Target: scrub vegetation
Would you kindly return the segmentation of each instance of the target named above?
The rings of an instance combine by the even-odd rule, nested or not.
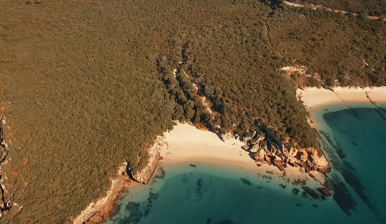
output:
[[[1,174],[10,200],[18,204],[0,218],[1,223],[65,223],[106,191],[119,166],[127,160],[135,170],[146,164],[147,154],[145,149],[151,146],[156,136],[171,128],[174,120],[187,121],[223,133],[231,131],[241,137],[251,136],[254,131],[261,132],[268,129],[281,141],[289,137],[289,146],[318,147],[317,137],[306,121],[307,112],[296,98],[296,88],[304,86],[330,86],[334,85],[375,86],[386,85],[385,44],[386,28],[385,23],[315,10],[293,8],[255,0],[213,0],[117,1],[20,1],[2,0],[0,4],[0,99],[1,113],[6,117],[5,140],[10,146],[7,162],[2,164]],[[286,66],[306,66],[306,72],[288,74],[279,69]],[[205,95],[212,113],[207,111],[202,99]]]

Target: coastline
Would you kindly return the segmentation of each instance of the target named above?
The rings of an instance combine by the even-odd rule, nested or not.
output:
[[[133,187],[136,187],[142,185],[146,185],[152,177],[158,166],[159,162],[161,159],[160,155],[160,151],[167,146],[164,141],[162,137],[158,136],[154,144],[151,148],[147,149],[150,157],[147,164],[144,168],[133,175],[134,180],[130,178],[129,174],[127,172],[128,165],[125,161],[119,168],[117,174],[115,178],[111,179],[111,185],[109,189],[104,196],[102,196],[89,204],[82,212],[75,217],[70,217],[68,221],[74,224],[95,224],[104,222],[114,211],[117,205],[116,203],[121,196],[123,192]]]
[[[310,87],[303,89],[297,89],[297,97],[300,102],[302,102],[306,109],[310,114],[309,122],[310,126],[317,129],[322,129],[327,127],[323,124],[322,113],[317,113],[322,109],[328,106],[330,107],[337,106],[335,110],[340,110],[347,105],[347,108],[357,105],[363,107],[377,107],[377,104],[386,104],[386,86],[381,87],[368,87],[364,88],[348,87],[335,87],[330,90],[328,89],[314,87]],[[331,112],[332,107],[328,110]]]
[[[225,167],[231,167],[253,171],[263,178],[268,176],[275,182],[279,184],[295,181],[306,181],[308,186],[318,187],[322,186],[324,182],[324,175],[315,171],[311,171],[312,177],[301,168],[288,166],[283,172],[275,166],[264,163],[258,163],[252,159],[249,153],[241,148],[245,144],[229,135],[224,136],[224,141],[220,140],[216,134],[212,132],[198,129],[192,125],[181,123],[177,123],[172,130],[164,133],[163,137],[158,136],[153,146],[148,150],[151,155],[148,166],[133,176],[145,185],[153,175],[155,170],[159,167],[159,163],[166,164],[177,164],[199,162],[205,162]],[[314,112],[321,108],[332,105],[338,105],[348,103],[386,103],[386,87],[364,88],[354,88],[336,87],[331,90],[320,88],[312,87],[297,91],[297,97],[311,114],[310,126],[316,127],[318,124],[313,121],[316,116]],[[118,176],[112,180],[112,184],[109,190],[105,196],[91,203],[83,212],[71,221],[76,224],[81,223],[100,223],[106,220],[116,207],[116,203],[124,191],[142,186],[134,183],[125,172],[126,164],[123,164],[118,171]]]
[[[374,88],[366,87],[367,88],[335,87],[331,90],[322,88],[312,87],[306,88],[302,90],[300,89],[297,90],[297,96],[299,100],[303,103],[307,110],[312,111],[326,106],[345,103],[386,103],[386,86],[382,87],[372,87]]]
[[[314,186],[321,185],[324,180],[324,176],[316,171],[311,171],[315,178],[316,179],[311,178],[306,172],[298,167],[294,167],[288,166],[283,172],[278,167],[264,163],[258,163],[250,156],[249,152],[242,149],[244,143],[228,135],[224,136],[224,141],[220,140],[216,134],[212,132],[198,129],[195,127],[188,124],[182,124],[180,123],[175,126],[171,132],[165,133],[165,141],[169,144],[165,149],[161,150],[162,163],[176,163],[174,164],[182,163],[197,162],[197,161],[210,163],[220,166],[230,166],[252,171],[262,176],[270,176],[274,182],[281,183],[291,181],[303,180]]]
[[[69,221],[75,224],[88,224],[101,223],[107,219],[111,214],[114,210],[117,201],[121,195],[122,192],[128,188],[131,181],[125,173],[126,164],[124,164],[119,168],[117,177],[111,180],[111,186],[104,196],[92,202],[75,218],[71,217]]]
[[[325,177],[322,173],[315,171],[306,172],[303,167],[295,167],[289,166],[282,171],[278,167],[264,163],[258,163],[250,156],[249,152],[242,149],[244,143],[228,135],[224,136],[224,142],[215,133],[205,130],[201,130],[191,125],[184,123],[177,123],[172,130],[164,133],[163,137],[158,136],[153,146],[148,150],[152,156],[149,160],[148,166],[133,176],[141,183],[147,183],[149,179],[153,176],[155,170],[160,166],[159,163],[169,165],[187,163],[202,162],[211,164],[222,167],[241,169],[256,173],[261,178],[268,178],[279,185],[281,184],[296,183],[302,182],[314,188],[323,187]],[[76,224],[88,224],[101,223],[105,221],[115,209],[117,200],[121,197],[122,192],[143,186],[129,179],[125,170],[127,164],[123,164],[118,171],[118,176],[112,180],[112,184],[109,190],[105,196],[93,202],[75,218],[69,220]],[[145,179],[147,181],[140,181]]]
[[[229,135],[224,136],[224,141],[220,140],[215,133],[205,130],[201,130],[191,125],[183,123],[177,123],[172,130],[164,133],[162,137],[158,136],[153,146],[149,150],[151,157],[148,166],[133,176],[141,181],[138,182],[147,183],[152,177],[156,169],[162,165],[185,164],[197,162],[204,162],[222,167],[230,167],[255,172],[259,177],[263,178],[268,176],[274,182],[278,184],[300,181],[306,181],[308,186],[317,187],[323,186],[325,176],[317,171],[311,171],[311,176],[299,167],[294,167],[288,166],[284,172],[280,170],[275,166],[264,163],[259,164],[251,158],[248,152],[240,148],[245,144]],[[314,127],[320,124],[314,122],[317,111],[323,107],[335,105],[362,103],[370,103],[376,105],[376,103],[386,103],[386,87],[364,88],[351,88],[337,87],[332,90],[312,87],[297,91],[297,96],[311,114],[311,120],[310,125]],[[125,191],[143,186],[144,185],[131,181],[125,172],[126,164],[123,164],[118,172],[118,176],[112,180],[112,185],[107,193],[107,195],[93,202],[79,215],[73,221],[74,224],[83,223],[87,224],[104,222],[111,215],[117,205],[116,203]]]
[[[331,90],[312,88],[297,91],[298,98],[300,98],[310,114],[309,121],[310,125],[319,132],[325,154],[331,163],[332,173],[329,177],[334,179],[338,176],[345,185],[351,189],[354,203],[346,207],[347,211],[362,210],[370,211],[369,215],[374,216],[377,221],[384,219],[379,211],[382,210],[382,205],[377,201],[384,189],[377,188],[378,184],[375,181],[383,179],[378,176],[368,175],[377,173],[385,168],[377,164],[383,164],[382,160],[375,160],[379,158],[385,158],[379,152],[382,145],[376,140],[385,138],[378,136],[378,132],[382,133],[381,125],[384,120],[386,101],[386,86],[383,87],[367,88],[346,88],[338,87]],[[360,112],[362,108],[371,109],[372,112]],[[337,201],[338,204],[342,204],[344,208],[345,201]],[[374,122],[374,116],[378,118]],[[367,184],[371,181],[373,184]]]

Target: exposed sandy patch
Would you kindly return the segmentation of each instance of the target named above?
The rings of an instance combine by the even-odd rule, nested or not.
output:
[[[300,75],[305,75],[307,72],[308,68],[305,66],[300,65],[296,65],[294,66],[286,66],[281,68],[280,70],[286,72],[288,76],[290,76],[295,73],[302,74]]]

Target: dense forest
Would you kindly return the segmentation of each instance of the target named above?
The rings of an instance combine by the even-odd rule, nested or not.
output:
[[[7,197],[18,204],[0,218],[1,223],[65,223],[71,216],[75,216],[109,187],[109,178],[114,176],[119,166],[126,161],[134,165],[134,170],[146,164],[147,153],[144,149],[152,144],[156,136],[171,128],[174,120],[186,121],[206,127],[221,134],[231,131],[239,137],[270,131],[281,141],[289,136],[288,146],[319,147],[316,135],[307,123],[307,112],[295,96],[297,87],[314,86],[352,85],[357,86],[386,85],[385,23],[317,10],[288,8],[275,1],[237,0],[169,0],[156,2],[148,0],[140,1],[17,1],[5,0],[0,2],[0,101],[1,113],[6,119],[4,140],[11,144],[7,162],[1,165],[1,176],[8,193]],[[279,69],[286,66],[305,66],[308,72],[289,75]],[[206,109],[201,97],[206,97],[212,113]]]

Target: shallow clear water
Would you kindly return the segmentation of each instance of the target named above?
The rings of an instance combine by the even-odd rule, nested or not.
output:
[[[383,223],[385,203],[384,205],[385,194],[382,189],[386,180],[384,173],[386,166],[382,161],[386,152],[386,148],[382,145],[386,139],[386,121],[373,109],[353,109],[349,111],[338,111],[348,107],[336,108],[327,108],[335,112],[327,113],[323,111],[318,111],[320,119],[324,117],[323,123],[324,138],[332,139],[331,147],[327,147],[329,158],[334,161],[333,170],[329,178],[333,180],[338,179],[346,186],[354,203],[342,210],[342,204],[338,204],[332,197],[322,199],[303,194],[302,186],[289,183],[281,186],[267,177],[263,178],[255,173],[243,169],[239,167],[226,167],[219,165],[196,162],[185,164],[161,165],[161,169],[148,185],[130,189],[119,203],[119,211],[105,223],[144,223],[154,224],[163,223],[172,224],[176,223],[193,224],[226,224],[235,223],[239,224],[262,223]],[[342,164],[352,167],[354,179],[350,179],[350,175],[342,174]],[[353,180],[358,181],[363,187],[358,190],[356,185],[346,183]],[[337,156],[336,149],[342,157]]]
[[[348,167],[347,171],[355,175],[354,179],[343,175],[347,183],[359,197],[357,204],[362,202],[377,217],[379,222],[385,223],[386,217],[386,194],[385,190],[386,180],[386,164],[385,160],[386,156],[386,105],[379,105],[380,108],[351,106],[342,110],[339,106],[328,108],[332,112],[324,113],[323,117],[324,124],[329,132],[329,136],[333,142],[334,148],[337,153],[339,160],[343,162],[344,167]],[[337,169],[344,174],[346,171]]]

